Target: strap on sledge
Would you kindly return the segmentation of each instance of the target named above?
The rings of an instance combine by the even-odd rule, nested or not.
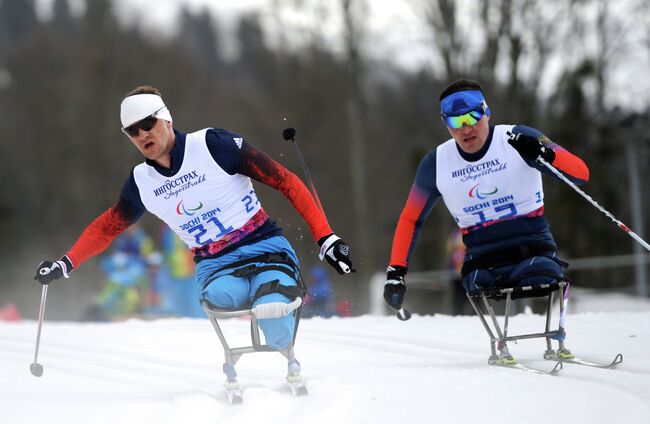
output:
[[[549,243],[539,242],[532,242],[528,243],[524,243],[514,246],[481,255],[476,258],[467,260],[463,264],[461,271],[462,277],[478,269],[485,268],[494,268],[517,263],[525,259],[548,252],[556,252],[557,248],[553,245]],[[552,258],[557,261],[566,269],[568,264],[556,258]]]

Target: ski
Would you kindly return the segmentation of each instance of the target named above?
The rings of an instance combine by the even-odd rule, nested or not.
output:
[[[238,381],[234,380],[235,381],[227,381],[224,383],[225,393],[227,397],[228,404],[233,405],[243,404],[243,390]],[[309,395],[309,393],[304,380],[301,375],[288,377],[286,378],[286,382],[293,396],[297,397]]]
[[[557,361],[553,368],[549,370],[536,368],[516,362],[501,362],[491,363],[490,365],[506,368],[516,369],[532,373],[544,375],[558,375],[559,371],[563,369],[563,365],[561,361]]]
[[[305,396],[309,394],[309,393],[304,380],[301,375],[291,375],[286,377],[286,381],[291,391],[294,396]]]
[[[241,387],[238,381],[234,380],[227,380],[224,384],[225,391],[229,405],[233,405],[242,404],[243,400],[243,396]]]
[[[286,381],[291,391],[294,396],[304,396],[308,395],[308,390],[307,390],[303,376],[301,374],[301,367],[299,362],[294,358],[288,361],[288,370],[286,378]]]
[[[611,362],[607,363],[603,363],[590,361],[579,358],[572,355],[568,357],[564,357],[556,355],[545,355],[545,359],[550,360],[561,361],[559,362],[598,368],[607,369],[611,369],[615,367],[619,364],[623,362],[623,355],[619,353],[615,357]]]

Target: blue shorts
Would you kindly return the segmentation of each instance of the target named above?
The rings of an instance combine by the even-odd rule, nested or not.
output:
[[[272,293],[258,298],[251,304],[256,293],[260,286],[274,280],[278,280],[283,286],[297,286],[298,275],[293,278],[284,272],[276,270],[269,270],[243,277],[232,276],[233,268],[221,269],[233,263],[267,253],[286,253],[295,264],[299,266],[298,258],[286,238],[282,236],[275,236],[248,245],[242,246],[231,252],[213,259],[204,259],[197,264],[196,271],[197,281],[202,288],[201,297],[217,307],[228,309],[236,309],[252,307],[265,303],[276,302],[288,303],[293,300],[280,293]],[[259,320],[259,325],[265,337],[266,344],[275,349],[282,349],[288,347],[293,340],[295,323],[295,314],[290,314],[285,317]],[[287,268],[291,275],[296,271],[287,265],[281,265]]]

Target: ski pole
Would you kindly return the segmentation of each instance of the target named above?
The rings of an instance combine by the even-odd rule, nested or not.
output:
[[[405,308],[401,308],[397,311],[397,313],[396,315],[398,319],[402,321],[406,321],[410,319],[411,317],[411,313],[407,310]]]
[[[622,230],[627,233],[636,241],[649,251],[650,251],[650,245],[623,223],[612,215],[612,214],[601,206],[588,195],[579,188],[559,171],[554,167],[543,159],[540,157],[536,160],[545,166],[559,178],[572,188],[600,211],[608,217]]]
[[[290,127],[283,130],[283,137],[285,141],[293,142],[306,179],[310,190],[314,198],[319,209],[324,212],[322,205],[316,191],[314,184],[307,167],[306,163],[296,140],[295,141],[296,129],[294,128]],[[350,269],[346,264],[339,260],[339,265],[345,273],[349,273]]]
[[[295,141],[296,129],[294,128],[285,128],[283,131],[283,137],[285,141],[293,142],[295,148],[304,173],[311,192],[320,210],[324,212],[324,210],[318,196],[312,179],[309,172],[303,156],[296,140]]]
[[[41,377],[43,373],[43,366],[38,363],[38,354],[40,343],[40,339],[42,326],[44,318],[46,301],[47,296],[48,284],[44,284],[42,288],[41,300],[39,312],[39,317],[35,350],[34,361],[30,366],[30,370],[32,374],[37,377]]]

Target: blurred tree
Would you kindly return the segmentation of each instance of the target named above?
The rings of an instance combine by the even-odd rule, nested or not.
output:
[[[52,8],[53,12],[52,25],[66,32],[73,32],[76,28],[76,22],[71,13],[69,5],[68,0],[54,0]]]
[[[344,41],[347,65],[347,82],[346,111],[347,137],[349,141],[350,171],[354,211],[354,220],[356,224],[356,245],[359,252],[365,257],[365,261],[357,266],[361,278],[367,278],[376,267],[375,262],[375,252],[371,251],[372,241],[371,230],[374,226],[374,221],[369,212],[371,207],[369,193],[367,170],[366,164],[370,161],[367,153],[365,124],[366,104],[363,88],[365,80],[365,67],[360,49],[363,41],[363,18],[367,13],[367,6],[363,0],[341,0],[341,4],[344,21]]]
[[[34,0],[4,0],[0,2],[0,63],[15,49],[19,46],[21,41],[32,31],[37,24],[37,21]]]
[[[464,67],[462,51],[463,42],[460,37],[458,25],[456,17],[456,3],[452,0],[437,0],[426,2],[418,8],[424,8],[422,15],[432,32],[436,43],[434,48],[443,61],[445,78],[452,80],[457,79]]]
[[[190,53],[195,59],[199,63],[205,66],[207,72],[217,72],[222,65],[222,61],[219,52],[219,36],[216,24],[207,8],[203,8],[199,14],[192,14],[187,7],[183,7],[180,16],[180,29],[179,34],[180,42],[188,48]]]

